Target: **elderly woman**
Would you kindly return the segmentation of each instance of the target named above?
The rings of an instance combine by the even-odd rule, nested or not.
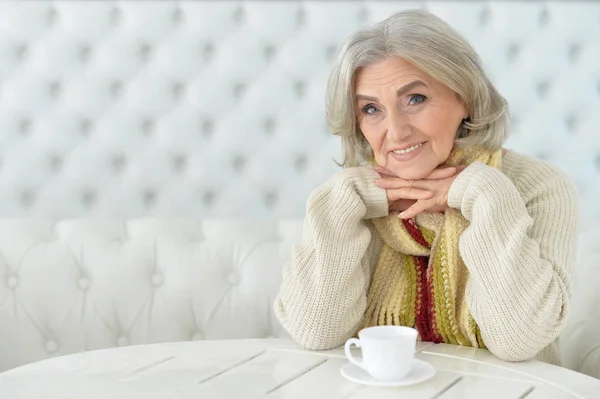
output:
[[[475,51],[454,29],[433,15],[422,11],[402,12],[350,36],[334,64],[328,83],[327,121],[332,131],[341,136],[345,156],[342,170],[312,193],[308,200],[304,241],[292,251],[292,260],[284,267],[283,282],[273,308],[280,322],[300,345],[317,351],[339,346],[363,327],[378,325],[402,325],[417,328],[421,340],[487,348],[502,360],[517,361],[533,358],[559,364],[556,340],[565,324],[571,293],[569,274],[573,261],[578,212],[576,192],[571,182],[554,168],[541,161],[501,147],[510,131],[507,103],[490,82]]]

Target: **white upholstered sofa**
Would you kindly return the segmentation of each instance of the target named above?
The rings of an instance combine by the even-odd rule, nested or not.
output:
[[[53,356],[107,347],[167,341],[285,336],[270,309],[292,246],[300,240],[304,204],[310,190],[337,170],[331,158],[339,155],[339,140],[327,135],[324,123],[323,93],[329,66],[339,44],[352,30],[406,8],[427,8],[456,26],[479,50],[491,76],[511,104],[514,130],[507,147],[542,158],[562,168],[576,182],[582,198],[582,231],[570,322],[561,339],[566,366],[600,377],[600,212],[600,147],[597,133],[600,126],[600,52],[600,4],[592,2],[312,1],[253,2],[126,2],[8,2],[0,2],[0,78],[2,85],[0,107],[0,371]]]
[[[289,258],[292,245],[301,239],[302,220],[205,220],[152,218],[121,220],[74,220],[50,221],[35,219],[1,220],[0,226],[0,370],[59,355],[109,347],[169,341],[244,338],[288,337],[273,316],[272,303],[280,284],[282,264]],[[561,339],[565,365],[600,378],[600,295],[596,287],[600,278],[600,246],[596,238],[595,247],[582,251],[575,281],[574,305],[569,324]],[[598,237],[600,226],[590,233]]]

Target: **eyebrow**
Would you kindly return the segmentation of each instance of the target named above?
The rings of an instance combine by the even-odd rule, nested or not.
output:
[[[397,90],[396,94],[398,97],[402,95],[416,87],[420,86],[429,87],[423,81],[419,80],[415,80],[415,81],[409,83],[405,85]],[[356,97],[357,100],[361,99],[369,101],[373,101],[377,102],[379,100],[375,97],[367,96],[361,94],[357,94]]]

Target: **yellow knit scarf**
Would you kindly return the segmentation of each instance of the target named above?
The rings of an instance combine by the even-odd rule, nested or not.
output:
[[[479,329],[467,308],[466,299],[466,289],[469,273],[459,254],[458,243],[460,235],[468,226],[468,222],[457,209],[448,208],[444,213],[421,213],[414,219],[402,221],[394,211],[387,217],[374,219],[373,222],[384,242],[367,297],[367,306],[362,327],[377,325],[400,325],[418,328],[420,340],[485,348]],[[501,166],[502,151],[491,152],[480,148],[453,149],[445,165],[466,165],[477,161],[496,168]]]

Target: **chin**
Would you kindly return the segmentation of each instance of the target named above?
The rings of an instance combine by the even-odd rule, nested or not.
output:
[[[407,168],[408,167],[403,167],[389,168],[389,170],[395,173],[399,177],[403,179],[410,180],[419,180],[424,178],[428,176],[435,168],[420,167],[417,165]]]

